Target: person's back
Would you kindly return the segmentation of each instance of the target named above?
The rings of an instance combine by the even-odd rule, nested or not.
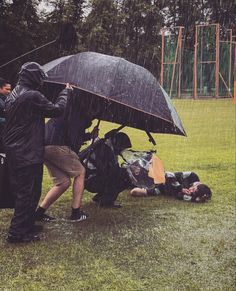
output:
[[[112,173],[119,167],[117,156],[114,153],[113,147],[109,141],[103,138],[98,140],[97,140],[93,146],[92,144],[92,148],[89,152],[89,147],[86,149],[88,152],[87,156],[83,159],[83,164],[85,165],[86,169],[86,180],[88,181],[92,176],[101,177],[113,177]]]
[[[40,86],[40,75],[38,79],[32,78],[32,74],[26,70],[21,73],[19,79],[19,83],[6,100],[6,122],[3,134],[4,143],[6,150],[11,152],[11,156],[14,160],[14,165],[17,167],[25,166],[30,164],[43,163],[44,143],[45,117],[55,117],[61,115],[66,103],[67,90],[64,90],[61,94],[55,105],[48,101],[36,88]]]
[[[95,117],[87,112],[86,108],[82,107],[78,101],[79,93],[73,92],[69,96],[65,112],[62,117],[56,118],[52,118],[46,123],[45,138],[45,145],[67,146],[76,153],[78,153],[83,143],[91,138],[91,133],[86,133],[86,129],[92,125],[92,121]]]

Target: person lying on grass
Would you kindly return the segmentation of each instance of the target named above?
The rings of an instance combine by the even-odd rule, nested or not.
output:
[[[130,192],[131,196],[137,197],[141,197],[165,195],[171,196],[181,200],[202,203],[211,199],[212,193],[210,188],[206,185],[200,182],[200,180],[197,174],[193,172],[165,172],[161,160],[151,152],[133,152],[133,156],[122,165],[127,171],[134,186]]]

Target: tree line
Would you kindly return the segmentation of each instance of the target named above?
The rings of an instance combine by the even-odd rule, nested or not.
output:
[[[235,1],[229,0],[51,0],[47,1],[37,0],[1,0],[0,5],[0,66],[22,54],[35,49],[42,45],[61,37],[62,46],[58,41],[33,52],[0,69],[0,75],[14,83],[17,78],[17,73],[22,63],[29,61],[35,61],[43,64],[62,56],[84,51],[94,51],[123,57],[150,70],[158,78],[160,71],[161,47],[161,38],[160,31],[162,27],[184,26],[186,35],[191,35],[196,24],[211,23],[219,23],[224,28],[232,28],[236,34],[236,6]],[[65,29],[65,24],[70,24],[69,29]]]

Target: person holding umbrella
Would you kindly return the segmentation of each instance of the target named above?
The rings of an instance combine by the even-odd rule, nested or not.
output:
[[[98,135],[98,129],[96,126],[91,133],[86,133],[86,129],[92,125],[92,120],[96,118],[99,110],[96,102],[86,102],[87,98],[82,98],[87,94],[75,89],[68,100],[66,111],[61,118],[53,119],[49,120],[46,125],[45,148],[45,164],[53,181],[54,185],[49,191],[35,213],[35,220],[47,222],[55,220],[55,218],[50,216],[45,213],[48,208],[70,187],[72,178],[73,180],[73,184],[72,207],[70,221],[77,222],[85,220],[88,215],[80,209],[81,205],[84,188],[85,170],[84,166],[82,165],[78,156],[79,151],[83,143],[91,139],[95,139]],[[79,102],[81,98],[83,101]]]
[[[38,235],[35,236],[34,215],[41,193],[44,153],[44,145],[45,117],[56,117],[61,115],[66,105],[69,85],[63,90],[54,104],[47,99],[40,91],[44,81],[47,76],[42,68],[38,63],[32,62],[28,62],[21,67],[18,84],[6,100],[6,122],[3,134],[3,140],[9,167],[11,190],[15,198],[15,209],[7,237],[7,242],[12,243],[32,242],[40,239]]]

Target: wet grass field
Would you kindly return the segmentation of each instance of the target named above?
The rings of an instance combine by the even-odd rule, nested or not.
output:
[[[15,246],[5,244],[5,238],[12,214],[12,210],[0,210],[0,290],[79,290],[106,291],[186,290],[235,290],[235,158],[235,106],[231,100],[176,100],[174,103],[181,118],[188,137],[165,135],[154,135],[158,154],[164,162],[167,171],[194,171],[199,174],[201,181],[209,185],[214,193],[211,202],[204,204],[194,204],[163,197],[135,198],[129,197],[128,192],[123,192],[118,199],[124,206],[120,209],[100,209],[91,202],[92,194],[84,192],[83,208],[91,215],[85,222],[71,223],[65,220],[70,214],[71,195],[70,190],[53,205],[48,213],[63,219],[53,223],[46,223],[41,238],[41,242]],[[129,128],[123,130],[129,134],[135,149],[144,150],[152,148],[144,132]],[[44,177],[43,196],[50,187],[51,183],[45,170]],[[101,135],[113,127],[109,124],[101,122]]]

